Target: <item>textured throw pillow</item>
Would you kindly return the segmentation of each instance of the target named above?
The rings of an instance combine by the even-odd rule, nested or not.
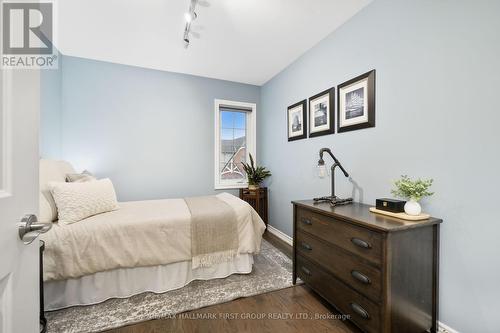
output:
[[[96,179],[93,175],[93,174],[86,170],[85,170],[81,173],[75,173],[67,174],[66,177],[66,182],[84,182],[96,180]]]
[[[69,224],[77,222],[91,216],[102,213],[111,211],[117,209],[118,207],[115,191],[112,182],[108,179],[94,180],[96,181],[70,183],[56,182],[49,183],[49,187],[57,207],[59,222]]]

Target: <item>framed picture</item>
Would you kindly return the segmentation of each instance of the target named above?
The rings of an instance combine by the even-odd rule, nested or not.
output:
[[[375,70],[366,73],[348,81],[338,86],[338,113],[337,124],[338,132],[343,132],[371,127],[375,127]]]
[[[307,117],[306,110],[307,106],[306,99],[302,101],[288,107],[287,112],[288,137],[288,141],[292,141],[307,138]]]
[[[309,137],[314,137],[324,135],[332,134],[335,132],[334,127],[334,105],[335,88],[331,88],[309,98]]]

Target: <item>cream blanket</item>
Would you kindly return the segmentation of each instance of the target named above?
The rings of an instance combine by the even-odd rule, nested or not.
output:
[[[238,239],[236,222],[236,215],[232,207],[215,196],[204,196],[202,197],[193,197],[185,199],[191,214],[191,240],[192,268],[205,267],[233,259],[237,253],[238,247]]]
[[[56,222],[52,229],[41,237],[46,243],[44,255],[44,281],[81,277],[98,272],[120,268],[160,265],[183,261],[192,260],[191,241],[191,214],[184,199],[156,200],[119,203],[120,209],[108,213],[100,214],[70,225],[60,225]],[[223,193],[216,196],[232,208],[236,218],[235,224],[237,229],[238,245],[237,253],[241,254],[250,253],[254,254],[259,252],[262,236],[265,229],[264,223],[252,207],[233,195]]]

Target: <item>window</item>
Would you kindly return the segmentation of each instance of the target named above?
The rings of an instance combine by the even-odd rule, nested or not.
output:
[[[242,162],[248,161],[250,152],[255,158],[256,118],[256,104],[221,100],[215,100],[215,189],[219,189],[242,188],[247,186],[247,182],[246,175],[242,166]]]

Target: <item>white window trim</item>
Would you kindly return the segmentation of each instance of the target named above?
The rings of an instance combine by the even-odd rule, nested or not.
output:
[[[248,186],[247,180],[237,183],[229,183],[221,182],[219,173],[220,161],[220,120],[219,113],[220,107],[229,107],[236,108],[251,109],[251,111],[247,117],[248,122],[247,123],[247,157],[250,152],[254,158],[256,164],[256,103],[250,103],[226,100],[219,99],[215,99],[214,104],[215,139],[214,143],[214,170],[215,190],[244,188]]]

